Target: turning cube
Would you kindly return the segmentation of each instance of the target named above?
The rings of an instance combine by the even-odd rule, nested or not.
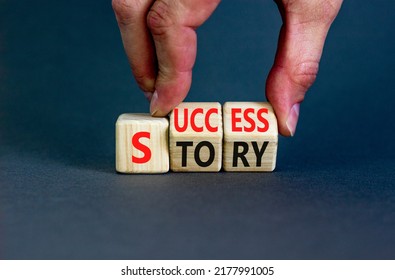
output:
[[[224,148],[223,165],[225,171],[272,171],[275,169],[278,141],[278,134],[277,121],[272,106],[266,102],[226,102],[223,107],[224,129]]]
[[[116,170],[121,173],[165,173],[169,171],[168,129],[169,123],[167,118],[158,118],[152,117],[148,114],[122,114],[118,119],[116,123]]]
[[[185,171],[210,172],[217,172],[221,169],[222,159],[222,144],[223,138],[222,115],[221,104],[214,102],[190,103],[184,102],[175,108],[170,115],[169,143],[170,155],[170,167],[172,171],[181,172]]]

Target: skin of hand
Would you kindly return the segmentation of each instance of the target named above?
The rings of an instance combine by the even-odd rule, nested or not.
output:
[[[112,5],[116,16],[125,50],[134,76],[138,84],[150,102],[150,111],[153,116],[165,116],[175,107],[184,100],[190,88],[192,79],[192,69],[196,58],[197,38],[195,30],[206,21],[219,4],[220,0],[113,0]],[[279,133],[285,136],[294,136],[299,116],[300,105],[307,91],[314,82],[317,74],[326,36],[333,21],[337,15],[342,4],[342,0],[275,0],[281,14],[283,22],[280,33],[275,61],[266,81],[266,94],[267,98],[274,108],[278,121]]]

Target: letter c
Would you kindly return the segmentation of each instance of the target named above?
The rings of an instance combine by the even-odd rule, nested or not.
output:
[[[195,119],[197,114],[200,113],[198,114],[203,114],[203,108],[196,108],[191,114],[191,125],[192,129],[196,132],[203,132],[203,127],[198,127],[195,123]]]
[[[217,132],[218,130],[218,126],[214,127],[210,125],[210,115],[213,114],[218,114],[218,109],[216,108],[212,108],[208,110],[205,117],[205,124],[208,131],[213,132]]]

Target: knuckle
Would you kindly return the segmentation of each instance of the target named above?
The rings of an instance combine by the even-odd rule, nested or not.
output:
[[[295,66],[293,71],[290,76],[291,76],[291,80],[297,85],[301,87],[305,90],[307,91],[308,87],[309,89],[315,81],[318,73],[319,67],[319,63],[315,61],[307,61],[299,64]]]
[[[116,16],[118,23],[122,25],[128,25],[133,24],[136,20],[136,16],[138,9],[138,1],[122,0],[112,0],[112,7]]]
[[[306,25],[315,24],[313,25],[322,24],[331,24],[337,15],[343,0],[332,0],[310,1],[284,0],[280,2],[282,2],[285,9],[288,14],[293,15],[295,22],[299,24]]]
[[[161,35],[165,33],[168,28],[174,24],[174,18],[171,7],[169,1],[165,0],[157,0],[151,8],[147,16],[147,23],[148,27],[154,35]]]

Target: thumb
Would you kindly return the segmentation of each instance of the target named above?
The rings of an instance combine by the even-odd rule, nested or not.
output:
[[[340,8],[342,0],[281,0],[276,1],[283,19],[283,24],[280,33],[277,51],[274,64],[268,76],[266,84],[266,94],[267,98],[271,103],[277,116],[278,121],[279,133],[285,136],[294,136],[299,116],[300,104],[304,99],[305,94],[310,87],[314,83],[319,67],[319,63],[322,53],[324,44],[328,31]]]

